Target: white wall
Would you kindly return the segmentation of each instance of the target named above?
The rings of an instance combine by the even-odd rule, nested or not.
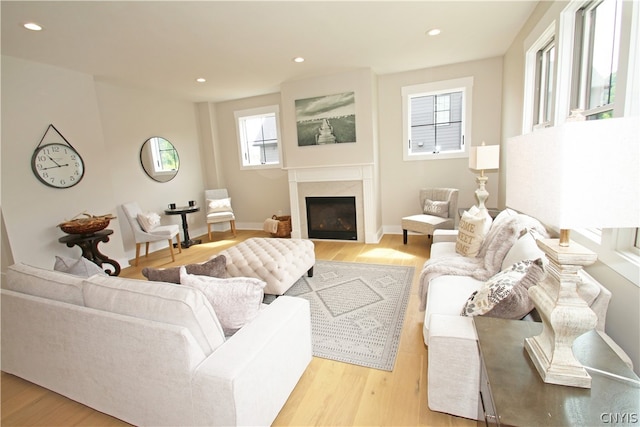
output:
[[[403,161],[403,151],[405,144],[403,140],[402,107],[401,88],[405,86],[471,76],[475,79],[473,85],[472,126],[471,135],[466,138],[467,144],[478,145],[485,141],[487,145],[499,144],[500,138],[500,126],[502,79],[502,58],[491,58],[484,60],[379,76],[378,94],[379,100],[378,105],[381,187],[382,207],[382,222],[386,233],[397,233],[401,231],[400,222],[401,218],[408,215],[419,213],[419,189],[430,187],[451,187],[459,189],[459,207],[469,207],[475,204],[476,174],[468,168],[468,159]],[[498,174],[489,172],[487,188],[490,195],[486,203],[488,207],[498,207]]]

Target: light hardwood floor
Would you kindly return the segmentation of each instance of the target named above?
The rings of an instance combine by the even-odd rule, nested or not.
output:
[[[426,385],[427,351],[422,338],[422,313],[418,309],[418,278],[421,267],[429,254],[427,236],[409,236],[409,244],[402,245],[402,235],[385,235],[379,244],[367,244],[321,240],[315,242],[316,259],[415,266],[413,284],[394,370],[388,372],[314,357],[304,374],[275,421],[274,426],[461,426],[476,426],[475,421],[430,411],[427,406]],[[128,424],[80,404],[14,376],[1,373],[1,426],[120,426]],[[124,268],[121,277],[142,278],[141,271],[144,266],[166,267],[204,261],[216,253],[247,238],[268,236],[264,232],[239,230],[236,239],[229,233],[215,233],[213,242],[209,242],[207,236],[202,236],[203,243],[176,254],[176,262],[172,264],[167,248],[140,259],[139,267]]]

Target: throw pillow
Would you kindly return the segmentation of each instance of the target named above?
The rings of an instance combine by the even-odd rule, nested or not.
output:
[[[76,259],[60,256],[55,256],[54,270],[57,271],[71,274],[76,276],[85,277],[89,277],[95,274],[106,275],[108,274],[97,265],[86,258],[82,257]]]
[[[264,296],[263,289],[267,283],[259,279],[243,277],[235,277],[224,279],[188,274],[185,267],[180,267],[180,284],[200,290],[203,293],[214,309],[226,336],[231,335],[251,321],[258,315]]]
[[[515,320],[523,318],[535,307],[528,294],[529,287],[540,282],[545,276],[542,259],[517,262],[508,269],[498,273],[483,284],[480,289],[472,293],[462,309],[461,316],[476,316],[481,315]]]
[[[423,210],[424,214],[436,216],[444,218],[448,218],[449,206],[449,201],[434,201],[427,198],[424,203]]]
[[[137,218],[138,222],[143,230],[146,232],[150,232],[160,224],[160,217],[157,213],[152,212],[148,213],[138,213]]]
[[[187,273],[197,275],[221,278],[226,277],[226,259],[225,255],[218,255],[203,263],[197,264],[190,264],[185,266]],[[160,269],[146,267],[142,269],[142,274],[150,281],[164,282],[180,284],[180,267],[175,267]]]
[[[231,202],[231,198],[226,198],[222,199],[218,199],[214,200],[211,199],[207,199],[207,214],[221,212],[232,212]]]
[[[469,257],[475,257],[478,253],[481,247],[483,241],[491,226],[492,220],[487,211],[482,211],[474,205],[470,210],[464,212],[460,221],[458,228],[458,232],[455,249],[458,254]]]

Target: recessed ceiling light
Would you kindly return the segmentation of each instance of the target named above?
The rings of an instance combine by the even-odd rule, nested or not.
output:
[[[204,78],[198,78],[197,77],[196,82],[201,83],[207,82],[206,81],[206,79]]]
[[[297,63],[301,63],[305,61],[306,60],[302,57],[297,57],[293,58],[293,61]]]
[[[435,36],[440,34],[442,30],[435,28],[427,31],[427,34],[430,36]]]
[[[42,27],[38,24],[33,22],[29,22],[24,24],[23,23],[24,28],[34,31],[38,31],[42,30]]]

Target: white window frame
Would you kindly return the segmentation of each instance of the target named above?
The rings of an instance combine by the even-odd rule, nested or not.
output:
[[[462,78],[447,80],[402,87],[403,119],[403,134],[402,149],[404,161],[424,160],[464,158],[468,157],[468,148],[470,145],[472,106],[473,77],[466,77]],[[411,98],[422,95],[431,95],[444,94],[459,91],[463,92],[462,126],[462,146],[460,150],[440,151],[435,151],[431,153],[410,153],[410,145],[411,126],[410,119],[411,116],[410,105]]]
[[[556,21],[553,21],[542,33],[538,38],[527,50],[525,54],[525,88],[524,103],[525,107],[523,117],[523,133],[531,132],[535,128],[540,128],[549,126],[553,126],[554,120],[553,121],[555,106],[555,96],[557,88],[554,83],[553,87],[551,109],[551,122],[539,124],[536,116],[537,112],[535,107],[540,97],[537,85],[538,77],[538,53],[552,42],[554,43],[556,51],[556,57],[553,75],[549,76],[555,83],[558,63],[558,49],[555,31]]]
[[[241,170],[260,169],[281,168],[282,162],[282,150],[279,114],[279,105],[271,105],[256,108],[235,111],[234,115],[236,123],[236,127],[238,150],[239,162]],[[253,118],[259,116],[269,116],[274,115],[276,124],[278,161],[274,163],[252,164],[246,163],[245,159],[248,154],[246,147],[246,143],[245,139],[243,121],[249,118]]]
[[[622,2],[622,24],[619,50],[620,50],[616,88],[616,98],[614,102],[613,117],[640,115],[640,55],[637,51],[640,47],[640,3],[634,2]],[[640,287],[640,249],[635,245],[636,229],[626,228],[622,229],[591,229],[573,230],[572,239],[598,254],[598,259],[636,285]],[[555,125],[564,123],[570,112],[572,102],[573,62],[577,57],[574,53],[575,20],[576,12],[591,1],[572,1],[563,11],[560,16],[559,37],[557,45],[557,72]]]

